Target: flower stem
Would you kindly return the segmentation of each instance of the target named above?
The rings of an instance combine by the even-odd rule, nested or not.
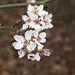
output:
[[[34,4],[32,5],[37,4],[47,4],[47,3],[55,1],[56,0],[43,0],[45,1],[40,1],[33,3],[27,3],[27,2],[25,3],[21,3],[13,4],[1,5],[0,4],[0,9],[7,8],[16,7],[20,7],[30,4]]]

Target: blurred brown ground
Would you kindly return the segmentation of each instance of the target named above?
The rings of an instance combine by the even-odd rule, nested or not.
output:
[[[14,31],[10,30],[0,30],[0,75],[75,75],[75,54],[74,50],[75,48],[74,43],[75,23],[75,12],[74,8],[75,4],[75,0],[56,0],[55,2],[51,3],[49,3],[47,8],[44,9],[46,10],[53,14],[53,20],[54,28],[46,30],[47,34],[47,41],[45,45],[46,48],[49,48],[51,53],[52,53],[50,57],[43,57],[40,62],[36,62],[36,61],[33,62],[27,59],[27,57],[25,57],[21,59],[18,58],[17,51],[15,50],[14,49],[11,44],[11,41],[10,41],[16,33]],[[9,25],[9,26],[14,24],[17,20],[21,19],[21,15],[25,14],[26,10],[26,8],[22,7],[20,8],[14,8],[4,9],[0,9],[0,23],[3,25]],[[17,3],[25,2],[25,0],[0,0],[0,4]]]

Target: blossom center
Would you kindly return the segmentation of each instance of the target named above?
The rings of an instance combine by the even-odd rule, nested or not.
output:
[[[26,44],[27,42],[25,39],[24,43]]]
[[[28,19],[27,22],[30,22],[31,20],[32,19]]]
[[[30,56],[30,58],[34,58],[34,56]]]
[[[38,35],[37,40],[41,40],[41,39]]]
[[[39,11],[35,11],[34,14],[37,14],[38,12]]]
[[[44,20],[45,24],[47,23],[47,20]]]
[[[34,21],[37,25],[39,22],[38,18],[37,20]]]

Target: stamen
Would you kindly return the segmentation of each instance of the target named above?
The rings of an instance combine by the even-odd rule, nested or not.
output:
[[[41,40],[41,39],[38,35],[37,40]]]
[[[37,20],[33,21],[37,24],[39,23],[39,20]]]

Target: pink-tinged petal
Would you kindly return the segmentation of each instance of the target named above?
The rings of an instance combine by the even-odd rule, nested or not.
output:
[[[26,39],[29,40],[31,39],[32,33],[31,31],[26,31],[25,36]]]
[[[28,16],[26,15],[22,15],[22,20],[26,22],[28,20]]]
[[[46,33],[45,32],[41,32],[39,35],[39,36],[41,39],[46,37]]]
[[[28,6],[28,11],[31,12],[35,9],[30,3]]]
[[[20,43],[24,41],[24,37],[20,35],[15,35],[14,38],[16,41]]]
[[[37,11],[43,11],[43,9],[44,5],[40,5],[39,7],[38,5]]]
[[[41,40],[41,39],[38,35],[37,40]]]
[[[39,37],[38,36],[39,31],[35,31],[33,35],[34,35],[35,38]]]
[[[24,30],[28,28],[28,23],[24,24],[23,23],[22,29]]]
[[[19,59],[20,58],[21,58],[25,56],[25,51],[21,50],[18,50]]]
[[[45,43],[46,41],[46,39],[42,39],[41,38],[40,43]]]
[[[35,59],[35,55],[33,54],[28,54],[28,59],[31,59],[33,62]]]
[[[39,20],[37,18],[34,22],[36,23],[34,24],[38,24],[39,22]]]
[[[46,11],[39,11],[38,14],[40,16],[45,16],[49,13]]]
[[[27,0],[28,3],[35,3],[37,1],[35,0]]]
[[[29,27],[34,28],[35,27],[35,23],[32,21],[29,23]]]
[[[36,61],[40,61],[41,57],[40,58],[39,53],[36,53],[35,57]]]
[[[47,51],[50,49],[44,49],[40,52],[45,56],[50,56],[51,53]]]

